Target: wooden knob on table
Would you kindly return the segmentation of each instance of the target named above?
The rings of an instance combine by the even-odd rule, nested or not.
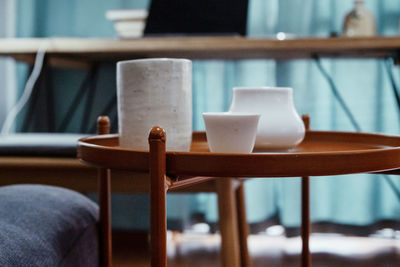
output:
[[[108,134],[110,133],[110,120],[108,116],[99,116],[97,120],[97,132],[99,135]]]
[[[160,140],[163,142],[167,141],[166,140],[166,133],[164,129],[158,126],[154,126],[151,130],[149,134],[149,141],[153,141]]]

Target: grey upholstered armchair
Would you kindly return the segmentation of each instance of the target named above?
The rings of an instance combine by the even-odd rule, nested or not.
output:
[[[0,266],[7,267],[44,267],[65,266],[84,267],[99,266],[98,223],[98,208],[96,204],[81,194],[67,189],[52,186],[34,185],[14,185],[0,187]]]

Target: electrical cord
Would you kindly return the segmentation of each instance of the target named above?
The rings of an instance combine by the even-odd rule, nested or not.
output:
[[[399,117],[400,115],[400,95],[392,72],[392,68],[393,62],[391,58],[387,58],[384,62],[385,62],[386,70],[388,74],[389,79],[391,84],[393,93],[395,97],[397,105],[399,109]]]
[[[381,175],[383,176],[385,180],[393,191],[396,196],[400,202],[400,191],[392,180],[388,175]]]
[[[335,97],[341,105],[351,122],[354,128],[359,132],[361,131],[361,128],[355,119],[350,110],[344,101],[339,92],[332,78],[324,68],[321,63],[319,57],[315,56],[314,58],[318,68],[321,72],[328,82],[333,93]],[[400,96],[398,92],[396,84],[388,61],[386,65],[389,75],[394,93],[395,94],[399,109],[400,111]],[[384,179],[388,184],[400,202],[400,191],[388,175],[382,175]]]
[[[361,131],[361,128],[345,102],[343,98],[340,94],[332,78],[325,69],[322,65],[320,60],[318,56],[313,56],[314,59],[318,68],[327,81],[333,94],[343,109],[347,116],[351,122],[352,126],[359,132]]]
[[[7,115],[1,130],[1,134],[9,134],[14,123],[16,118],[21,111],[25,106],[30,98],[31,95],[36,82],[39,77],[42,70],[44,60],[46,51],[47,45],[42,45],[38,50],[35,60],[33,69],[31,74],[28,79],[24,89],[24,91],[21,97],[18,101],[12,108]]]
[[[395,97],[396,101],[399,111],[399,116],[400,114],[400,94],[395,80],[392,72],[393,60],[392,58],[388,58],[384,61],[385,63],[386,69],[392,88],[393,93]],[[395,193],[395,194],[400,201],[400,191],[388,175],[383,175],[383,176],[389,185]]]

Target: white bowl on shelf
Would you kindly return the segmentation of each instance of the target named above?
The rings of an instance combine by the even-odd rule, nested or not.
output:
[[[251,153],[254,147],[258,123],[261,114],[250,113],[216,112],[209,112],[207,113],[203,113],[203,118],[205,123],[207,140],[211,152],[222,153]]]
[[[114,28],[118,36],[122,38],[135,38],[142,37],[146,23],[148,12],[146,9],[122,9],[120,10],[108,10],[106,13],[106,18],[114,22]]]
[[[148,11],[145,9],[122,9],[118,10],[108,10],[106,13],[106,17],[108,20],[115,21],[130,21],[134,20],[139,21],[144,21],[146,20],[148,15]]]
[[[114,25],[115,30],[118,36],[122,38],[129,38],[142,37],[144,32],[145,24],[144,22],[128,21],[123,21],[119,22],[116,22]]]

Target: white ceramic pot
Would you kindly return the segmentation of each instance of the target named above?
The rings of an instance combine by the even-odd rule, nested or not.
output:
[[[192,130],[192,64],[190,60],[182,59],[141,59],[139,60],[122,61],[117,63],[117,90],[120,143],[121,146],[137,149],[148,150],[148,136],[150,129],[154,126],[160,126],[166,130],[167,138],[166,146],[167,150],[178,151],[189,151],[191,142]]]
[[[274,150],[284,150],[292,148],[297,145],[303,140],[305,133],[305,128],[303,123],[294,106],[293,97],[293,92],[292,88],[280,87],[259,87],[255,88],[247,87],[237,87],[233,89],[233,97],[230,112],[248,112],[261,114],[256,137],[255,150],[261,150],[265,149]]]
[[[260,114],[246,113],[234,113],[223,112],[219,113],[202,113],[206,128],[207,141],[211,152],[226,153],[251,153],[254,146]]]

